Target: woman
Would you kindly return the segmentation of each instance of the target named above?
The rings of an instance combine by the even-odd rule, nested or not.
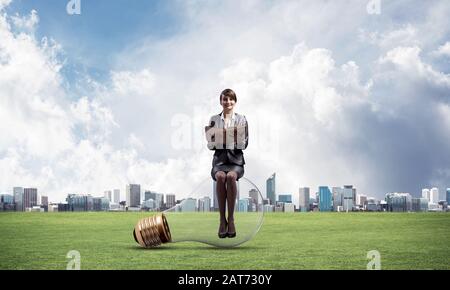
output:
[[[220,215],[220,223],[218,233],[219,238],[232,238],[236,236],[236,230],[234,222],[234,211],[236,202],[237,190],[237,186],[236,181],[240,179],[244,174],[244,166],[245,162],[242,149],[246,149],[248,142],[248,125],[245,116],[234,113],[234,109],[237,99],[235,92],[230,89],[225,89],[220,95],[220,103],[223,109],[221,113],[210,118],[210,124],[209,128],[214,128],[215,133],[211,136],[213,142],[208,144],[208,148],[215,151],[213,158],[212,165],[211,176],[216,182],[216,189]],[[228,129],[228,132],[234,132],[234,138],[226,133],[218,139],[217,134],[223,132],[223,129]],[[225,213],[226,206],[228,209],[228,218],[226,218]]]

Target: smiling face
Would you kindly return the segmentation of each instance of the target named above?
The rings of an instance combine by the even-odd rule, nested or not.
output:
[[[224,112],[229,112],[233,110],[236,102],[235,101],[231,96],[223,96],[222,94],[221,100],[221,104],[223,108]]]

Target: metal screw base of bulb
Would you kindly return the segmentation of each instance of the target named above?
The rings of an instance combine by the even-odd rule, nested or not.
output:
[[[144,218],[138,221],[134,229],[133,233],[135,241],[143,247],[149,248],[158,246],[164,243],[171,242],[171,235],[170,231],[165,215],[162,213],[153,216]]]

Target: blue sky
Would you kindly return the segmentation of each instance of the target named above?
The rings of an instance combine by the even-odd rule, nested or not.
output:
[[[218,94],[226,87],[234,88],[238,95],[237,112],[246,115],[251,127],[250,143],[246,151],[246,175],[265,192],[265,179],[277,171],[277,192],[292,193],[296,203],[298,187],[339,186],[352,183],[360,193],[381,198],[388,192],[409,192],[414,196],[419,196],[422,188],[438,186],[442,193],[450,184],[450,29],[448,1],[381,1],[380,15],[367,12],[368,1],[236,1],[81,1],[81,15],[67,15],[66,1],[0,0],[0,130],[4,137],[0,141],[0,167],[9,169],[0,178],[0,191],[11,191],[17,185],[35,187],[55,201],[60,201],[70,192],[101,194],[105,190],[124,189],[126,183],[140,183],[144,189],[181,194],[209,176],[211,156],[203,141],[202,128],[212,114],[220,112]]]
[[[116,63],[115,55],[121,52],[132,43],[138,42],[141,37],[160,39],[170,37],[183,28],[180,24],[183,19],[177,18],[176,11],[169,1],[129,1],[121,0],[111,1],[105,0],[81,1],[81,15],[68,15],[66,8],[68,1],[36,0],[19,0],[14,2],[5,10],[12,14],[18,13],[25,16],[33,9],[37,11],[40,19],[36,32],[37,38],[48,37],[56,39],[63,47],[68,63],[68,67],[75,70],[86,70],[89,74],[102,79]],[[73,78],[73,71],[67,69],[68,77]]]

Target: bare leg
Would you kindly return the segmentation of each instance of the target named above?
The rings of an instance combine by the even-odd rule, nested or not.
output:
[[[227,221],[225,216],[226,200],[227,195],[226,188],[226,176],[225,172],[221,171],[218,171],[215,175],[217,183],[216,184],[217,199],[218,201],[220,217],[219,236],[220,238],[220,233],[226,233],[227,229]]]
[[[230,237],[234,237],[236,232],[234,222],[234,211],[236,202],[237,190],[237,186],[236,182],[237,178],[237,173],[233,171],[231,171],[226,174],[227,192],[228,216],[228,236]]]

